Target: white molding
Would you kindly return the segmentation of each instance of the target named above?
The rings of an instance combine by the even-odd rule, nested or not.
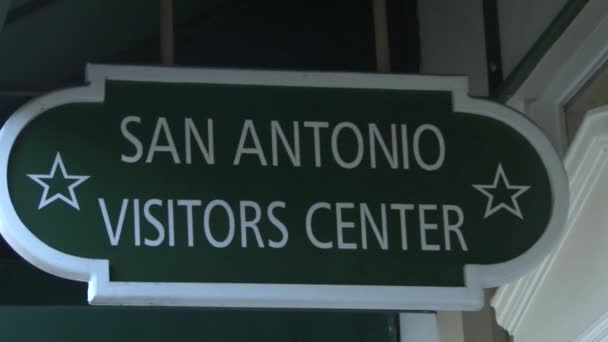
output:
[[[512,283],[501,287],[492,301],[492,305],[496,310],[496,315],[498,323],[515,336],[547,274],[577,221],[581,211],[586,204],[588,198],[604,168],[608,163],[608,106],[595,109],[588,113],[575,138],[569,150],[564,162],[566,170],[570,178],[571,204],[566,225],[566,232],[554,251],[545,259],[535,271]]]
[[[582,334],[573,342],[608,342],[608,312],[595,322]]]
[[[527,115],[543,129],[558,151],[565,153],[567,142],[564,120],[563,107],[585,84],[608,59],[608,2],[604,0],[590,0],[570,26],[547,53],[520,88],[509,101],[510,106],[518,106],[525,102]],[[515,336],[533,299],[536,294],[562,245],[563,241],[541,264],[538,268],[523,278],[501,287],[491,302],[495,309],[498,323]],[[597,177],[598,165],[605,162],[601,153],[603,142],[582,142],[580,137],[572,145],[565,158],[565,167],[570,178],[571,206],[566,230],[571,229],[572,223],[584,202]],[[585,156],[581,155],[581,144],[585,144]],[[581,127],[579,134],[584,134]]]
[[[185,306],[293,308],[412,310],[476,310],[484,304],[482,288],[496,286],[520,277],[542,261],[563,234],[569,196],[566,176],[559,158],[549,142],[539,129],[521,115],[509,108],[492,102],[467,97],[468,85],[465,78],[459,77],[346,73],[314,73],[148,67],[91,65],[87,69],[88,86],[58,91],[33,100],[19,109],[6,123],[0,131],[0,232],[6,240],[22,257],[41,269],[61,277],[89,283],[89,301],[94,304],[119,305],[162,305]],[[12,146],[20,133],[28,123],[49,109],[70,102],[102,102],[104,98],[104,85],[106,80],[123,80],[149,82],[295,86],[450,91],[453,97],[453,105],[456,112],[474,113],[505,123],[525,137],[537,151],[548,173],[553,199],[551,216],[545,233],[528,251],[512,260],[495,265],[466,265],[464,270],[466,286],[461,288],[441,287],[303,285],[269,284],[181,283],[142,283],[109,281],[108,260],[86,259],[65,254],[49,247],[35,237],[25,226],[18,216],[10,199],[8,183],[8,164]]]
[[[568,154],[566,161],[566,168],[572,168],[575,176],[571,181],[572,186],[581,188],[579,197],[574,198],[576,206],[571,209],[572,218],[568,220],[574,224],[580,215],[581,210],[587,202],[587,198],[596,185],[600,175],[608,164],[608,106],[602,106],[588,112],[583,123],[580,128]],[[608,307],[604,314],[595,321],[592,325],[576,338],[575,342],[608,342]],[[551,254],[551,263],[555,260],[560,248],[567,239],[567,233],[556,252]],[[598,291],[605,291],[603,288]]]
[[[608,1],[603,0],[590,0],[567,29],[537,65],[526,80],[508,102],[510,106],[523,102],[528,104],[526,114],[543,129],[560,154],[564,155],[567,148],[567,142],[562,107],[590,78],[606,61],[608,54]]]
[[[399,328],[400,342],[420,341],[431,342],[441,342],[439,334],[439,330],[437,313],[401,313],[399,316]]]

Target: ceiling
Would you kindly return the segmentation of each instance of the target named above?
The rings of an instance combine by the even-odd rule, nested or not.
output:
[[[292,0],[288,1],[270,0],[174,0],[175,62],[178,66],[193,66],[235,68],[358,71],[376,71],[375,49],[371,0]],[[0,126],[17,107],[32,98],[54,90],[84,84],[84,71],[86,63],[98,63],[160,65],[160,0],[0,0],[0,18],[3,6],[9,1],[8,11],[3,27],[0,19]],[[417,4],[416,0],[387,0],[389,37],[391,45],[392,72],[415,73],[419,71],[419,50]],[[14,253],[0,240],[0,256],[14,257]]]
[[[374,71],[375,63],[371,0],[294,1],[262,0],[258,1],[234,0],[175,0],[174,4],[175,58],[177,65],[245,68]],[[51,90],[83,83],[83,67],[88,63],[160,64],[160,1],[140,0],[1,0],[10,2],[8,14],[0,34],[0,117],[6,115],[27,99]],[[416,14],[416,1],[388,0],[390,38],[396,43],[390,53],[395,56],[393,70],[399,72],[417,72],[419,61],[418,24]]]

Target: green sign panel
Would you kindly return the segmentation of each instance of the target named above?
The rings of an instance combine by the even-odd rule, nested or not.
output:
[[[16,251],[33,264],[55,275],[88,282],[90,303],[113,304],[362,309],[473,309],[480,305],[481,289],[510,281],[537,264],[560,237],[568,203],[567,182],[560,160],[540,131],[519,114],[501,105],[466,97],[467,85],[463,78],[390,75],[239,71],[111,66],[89,66],[89,86],[55,92],[30,102],[15,113],[0,131],[0,232]]]

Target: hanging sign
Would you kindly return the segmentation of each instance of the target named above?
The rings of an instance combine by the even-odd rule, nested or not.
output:
[[[57,276],[88,282],[91,304],[174,305],[187,306],[406,310],[411,309],[475,309],[481,305],[481,289],[513,280],[540,262],[561,235],[568,205],[567,181],[559,158],[541,132],[520,114],[502,105],[468,97],[465,78],[367,74],[243,71],[92,65],[87,69],[88,86],[58,91],[31,101],[16,112],[0,131],[0,233],[21,256],[40,268]]]

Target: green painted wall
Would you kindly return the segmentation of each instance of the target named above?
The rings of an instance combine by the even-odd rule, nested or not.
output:
[[[86,307],[21,307],[0,307],[0,341],[59,341],[63,342],[80,341],[96,342],[143,341],[149,342],[162,341],[262,341],[266,342],[279,341],[313,341],[317,342],[330,341],[369,341],[377,342],[398,340],[396,315],[376,313],[340,313],[225,311],[205,311],[197,309]]]
[[[86,284],[57,278],[36,269],[23,260],[1,260],[0,265],[0,341],[23,342],[31,341],[42,342],[48,341],[73,342],[144,341],[148,342],[163,341],[262,341],[267,342],[278,341],[319,342],[360,341],[389,342],[398,340],[398,315],[394,313],[319,312],[232,310],[215,310],[191,308],[175,308],[109,307],[89,306],[86,302]]]

